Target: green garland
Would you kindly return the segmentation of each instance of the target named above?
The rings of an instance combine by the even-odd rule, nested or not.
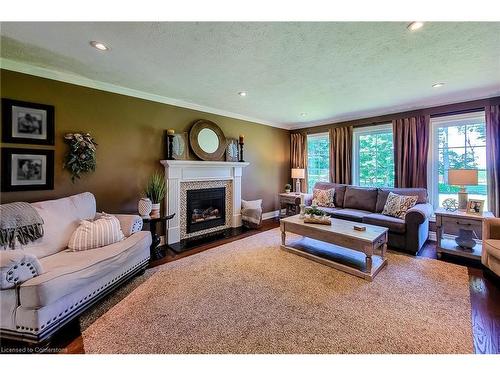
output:
[[[97,144],[89,133],[69,133],[64,136],[65,141],[69,146],[69,150],[65,158],[63,167],[71,172],[71,179],[74,184],[76,178],[80,179],[81,174],[95,171],[96,165],[96,148]]]

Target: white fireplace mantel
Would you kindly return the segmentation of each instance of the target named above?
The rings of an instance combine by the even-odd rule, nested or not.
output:
[[[168,244],[178,243],[181,239],[180,216],[180,188],[182,182],[201,181],[209,181],[232,180],[232,203],[233,211],[231,217],[231,227],[237,227],[241,226],[241,184],[242,168],[249,166],[248,162],[201,161],[190,160],[160,160],[165,169],[165,178],[167,189],[167,194],[165,200],[165,214],[175,213],[176,215],[172,219],[167,222]]]

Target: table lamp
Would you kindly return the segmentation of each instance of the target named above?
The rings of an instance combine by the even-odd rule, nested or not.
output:
[[[301,193],[300,180],[305,178],[305,169],[299,168],[292,168],[291,171],[291,175],[292,179],[296,179],[296,181],[295,186],[296,186],[295,190],[296,194],[300,194]]]
[[[468,194],[465,187],[467,185],[478,185],[478,169],[449,169],[448,172],[448,185],[457,185],[461,187],[460,191],[458,193],[458,209],[461,211],[466,211],[468,199]]]

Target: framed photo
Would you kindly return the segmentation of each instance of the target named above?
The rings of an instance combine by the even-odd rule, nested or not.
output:
[[[42,145],[54,145],[54,107],[50,105],[39,104],[7,99],[2,99],[2,141],[6,143],[41,144]]]
[[[237,162],[239,161],[238,140],[233,138],[228,138],[227,140],[226,153],[226,161],[233,162]]]
[[[482,215],[483,214],[484,204],[484,200],[474,199],[470,199],[468,200],[467,209],[467,213],[472,214],[478,215]]]
[[[45,190],[52,190],[54,185],[54,150],[27,149],[21,148],[2,148],[2,173],[1,171],[2,181],[1,188],[3,192],[14,191]]]
[[[185,160],[189,159],[188,133],[184,132],[185,133],[175,134],[174,136],[172,146],[173,144],[172,151],[172,155],[175,160]]]

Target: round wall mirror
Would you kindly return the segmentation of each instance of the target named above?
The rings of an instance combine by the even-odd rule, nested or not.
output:
[[[221,129],[213,122],[206,120],[198,120],[193,125],[190,131],[189,138],[191,147],[196,155],[203,160],[220,160],[226,148],[226,139]]]
[[[198,143],[200,147],[204,152],[209,153],[213,153],[218,149],[219,143],[219,139],[217,135],[213,130],[208,128],[203,128],[198,134]]]

